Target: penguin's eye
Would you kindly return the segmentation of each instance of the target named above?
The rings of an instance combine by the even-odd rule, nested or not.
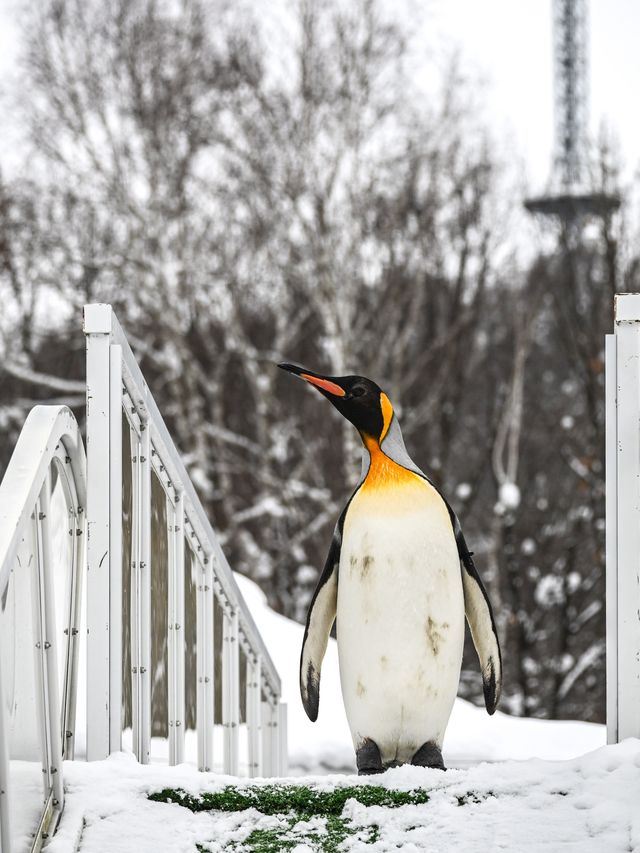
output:
[[[352,389],[351,394],[352,397],[359,397],[365,394],[366,390],[361,386],[356,386],[356,387]]]

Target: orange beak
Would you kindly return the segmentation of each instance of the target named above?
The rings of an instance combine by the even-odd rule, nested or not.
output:
[[[307,382],[330,394],[339,397],[347,396],[345,390],[339,385],[328,378],[308,372],[304,368],[288,363],[282,363],[277,366],[303,379]]]
[[[306,381],[336,396],[345,396],[346,392],[338,385],[330,380],[317,377],[304,373],[300,374],[300,377]]]

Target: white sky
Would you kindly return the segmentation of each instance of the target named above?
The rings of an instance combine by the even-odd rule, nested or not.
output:
[[[487,105],[498,130],[513,138],[518,152],[524,157],[532,190],[541,190],[549,177],[553,128],[551,0],[426,0],[430,22],[436,32],[459,42],[464,58],[486,76],[488,84],[486,91]],[[640,159],[640,114],[638,92],[640,84],[640,0],[589,0],[590,44],[591,131],[596,134],[602,121],[616,133],[628,171],[637,172]]]
[[[552,138],[552,91],[551,0],[408,0],[423,19],[426,51],[458,44],[465,64],[487,82],[485,94],[490,120],[516,158],[523,158],[532,191],[542,190],[549,176]],[[594,134],[603,120],[617,134],[628,173],[637,172],[640,161],[640,113],[637,90],[640,85],[640,0],[590,0],[591,86],[591,123]],[[16,0],[0,0],[0,85],[15,66],[17,51]],[[7,143],[2,141],[4,122],[0,122],[0,152],[6,152]]]

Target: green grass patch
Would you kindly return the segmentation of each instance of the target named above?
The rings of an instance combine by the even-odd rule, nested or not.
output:
[[[254,853],[276,853],[291,850],[300,843],[306,843],[312,849],[321,853],[338,853],[343,842],[349,837],[356,836],[361,845],[373,844],[379,837],[378,826],[359,827],[342,815],[346,802],[351,798],[366,806],[379,806],[394,808],[409,804],[423,804],[429,801],[429,794],[424,790],[398,791],[370,785],[341,787],[326,791],[301,785],[266,785],[241,787],[228,786],[218,792],[206,792],[195,796],[178,789],[167,788],[148,796],[152,801],[176,803],[196,812],[201,811],[237,812],[253,808],[264,815],[282,817],[282,825],[276,828],[256,829],[243,841],[228,847],[230,851],[250,851]],[[297,823],[319,817],[324,819],[325,832],[307,831],[303,828],[296,829]],[[206,843],[197,845],[198,853],[209,853],[210,848]]]
[[[287,853],[303,842],[317,853],[340,853],[346,840],[356,841],[358,850],[376,842],[380,834],[378,825],[362,826],[343,816],[346,802],[352,798],[366,807],[375,806],[394,808],[410,804],[419,805],[429,802],[429,792],[423,789],[404,791],[393,790],[373,785],[354,785],[325,790],[303,785],[268,784],[264,785],[247,784],[243,786],[227,786],[221,790],[193,795],[179,789],[167,788],[149,795],[149,800],[179,804],[193,811],[240,812],[253,808],[263,816],[275,817],[278,825],[253,829],[243,840],[229,843],[224,848],[232,853]],[[459,807],[479,805],[494,794],[490,792],[479,793],[468,791],[453,798]],[[212,841],[196,844],[198,853],[209,853],[220,846]],[[320,827],[299,825],[314,818],[322,818]],[[557,791],[560,796],[566,795],[564,791]]]
[[[356,836],[360,844],[372,844],[379,838],[379,831],[377,826],[363,828],[355,827],[350,821],[334,816],[329,816],[326,820],[326,833],[321,835],[315,832],[304,832],[296,831],[297,818],[287,818],[287,827],[254,830],[243,842],[239,842],[227,848],[231,851],[250,851],[250,853],[278,853],[291,850],[301,843],[307,844],[311,849],[320,853],[339,853],[342,843],[349,837]],[[196,846],[201,853],[210,853],[211,848],[206,844]]]
[[[299,820],[307,820],[314,816],[341,815],[346,801],[353,798],[365,806],[397,807],[409,804],[423,804],[429,801],[429,794],[424,790],[403,791],[391,790],[378,786],[367,785],[340,787],[327,791],[300,785],[266,785],[241,788],[230,786],[216,792],[206,792],[195,796],[178,789],[167,788],[149,795],[149,799],[159,802],[171,802],[184,806],[195,812],[211,810],[233,812],[254,808],[265,815],[274,815],[295,813]]]

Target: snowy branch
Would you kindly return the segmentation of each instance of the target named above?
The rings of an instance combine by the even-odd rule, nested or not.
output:
[[[10,362],[6,362],[1,366],[5,372],[17,378],[35,385],[47,387],[54,391],[74,393],[84,393],[86,389],[85,383],[78,380],[69,380],[43,373],[24,366]]]
[[[575,683],[586,670],[595,664],[605,651],[605,642],[599,642],[589,647],[578,659],[575,665],[567,674],[558,688],[557,695],[559,699],[564,698],[571,689]]]

